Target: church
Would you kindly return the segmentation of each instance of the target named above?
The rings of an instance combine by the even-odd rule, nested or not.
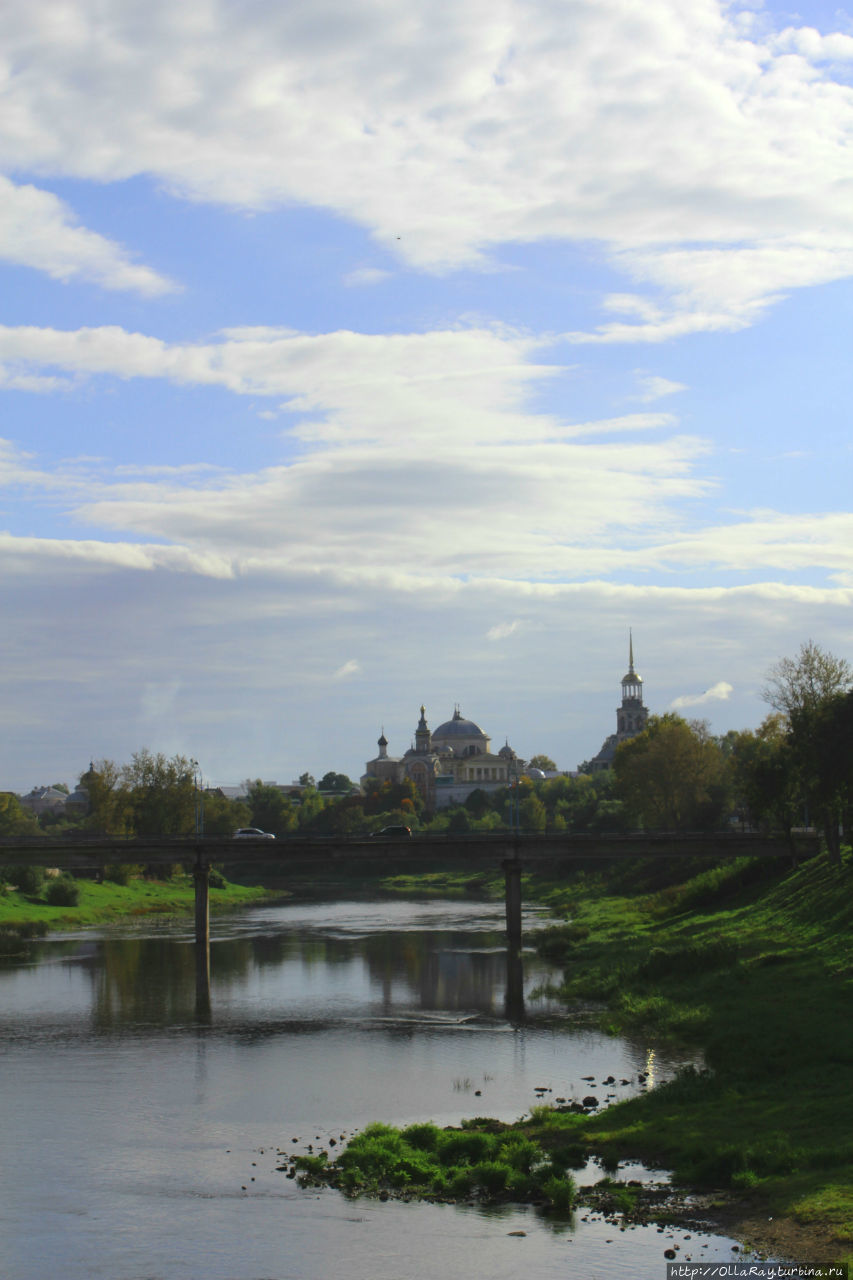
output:
[[[431,731],[427,725],[425,707],[422,705],[412,747],[401,757],[388,755],[388,743],[383,731],[378,741],[379,755],[366,763],[366,771],[360,780],[362,788],[372,780],[399,782],[409,778],[417,788],[428,809],[433,810],[464,801],[474,790],[494,791],[506,786],[523,773],[525,764],[507,743],[496,753],[491,752],[491,739],[475,722],[463,716],[457,705],[451,719]]]
[[[629,670],[621,680],[622,695],[621,706],[616,710],[617,722],[617,731],[606,739],[599,752],[588,762],[586,769],[590,772],[599,772],[611,768],[616,748],[620,743],[641,733],[646,727],[648,719],[648,712],[643,702],[643,680],[634,668],[633,641],[629,631]]]

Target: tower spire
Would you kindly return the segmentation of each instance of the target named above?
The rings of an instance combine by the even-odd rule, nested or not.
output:
[[[629,627],[629,672],[634,674],[633,640],[632,642],[632,629]]]

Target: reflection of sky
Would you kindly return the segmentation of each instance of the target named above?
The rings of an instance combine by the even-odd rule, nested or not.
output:
[[[300,1280],[346,1274],[350,1280],[427,1280],[439,1269],[444,1276],[504,1275],[507,1230],[526,1229],[524,1266],[530,1275],[564,1277],[571,1257],[571,1274],[594,1274],[604,1241],[593,1222],[564,1237],[525,1209],[466,1215],[398,1204],[393,1218],[374,1203],[303,1193],[277,1169],[276,1147],[294,1153],[339,1140],[370,1121],[455,1123],[474,1114],[513,1120],[541,1101],[635,1091],[636,1083],[607,1090],[598,1083],[609,1075],[634,1080],[648,1065],[649,1047],[549,1019],[514,1028],[500,1016],[501,954],[481,947],[492,920],[464,937],[448,927],[456,909],[430,904],[428,917],[448,946],[432,954],[417,930],[375,935],[376,904],[350,905],[347,925],[327,919],[335,962],[328,963],[316,946],[318,906],[308,909],[292,934],[284,927],[301,912],[214,922],[212,1023],[194,1021],[192,951],[181,922],[169,929],[135,930],[125,949],[112,929],[102,946],[95,936],[37,945],[44,962],[0,969],[0,1095],[3,1105],[4,1162],[0,1163],[0,1223],[7,1274],[15,1280],[114,1280],[117,1275],[216,1280],[280,1274]],[[480,965],[497,993],[494,1016],[464,1015],[454,1008],[453,977]],[[447,1005],[428,1009],[409,972],[425,957],[447,988]],[[168,988],[157,1009],[136,965],[151,956]],[[650,1230],[647,1271],[630,1271],[631,1280],[658,1277],[662,1238]],[[607,1274],[629,1275],[627,1255],[606,1254]],[[378,956],[391,967],[390,1008],[376,968]],[[658,1079],[666,1078],[675,1064],[658,1052]],[[217,950],[234,965],[216,980]],[[645,1247],[634,1237],[630,1254],[633,1264]],[[406,904],[393,904],[396,930]],[[422,1258],[411,1249],[434,1241]],[[466,924],[478,908],[465,906]],[[109,1021],[96,1021],[106,1005]]]

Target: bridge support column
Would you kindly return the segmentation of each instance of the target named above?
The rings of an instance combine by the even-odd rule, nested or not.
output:
[[[209,866],[199,856],[194,867],[195,899],[195,945],[196,967],[196,1004],[197,1012],[207,1015],[210,1010],[210,967],[209,896]]]
[[[508,948],[511,953],[517,953],[521,951],[522,935],[521,861],[517,857],[504,860],[502,864],[505,875],[505,905]]]

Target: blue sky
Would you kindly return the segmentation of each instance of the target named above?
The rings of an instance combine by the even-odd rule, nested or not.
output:
[[[853,16],[839,7],[616,0],[468,0],[467,4],[320,0],[316,3],[46,3],[6,5],[0,18],[0,557],[4,606],[1,787],[74,780],[93,757],[124,760],[141,747],[195,756],[212,782],[340,770],[358,777],[383,725],[393,754],[408,748],[422,701],[434,726],[458,704],[494,738],[574,769],[612,730],[631,628],[649,707],[708,719],[714,733],[759,724],[766,668],[809,638],[850,659],[853,550],[850,417],[853,308]]]

